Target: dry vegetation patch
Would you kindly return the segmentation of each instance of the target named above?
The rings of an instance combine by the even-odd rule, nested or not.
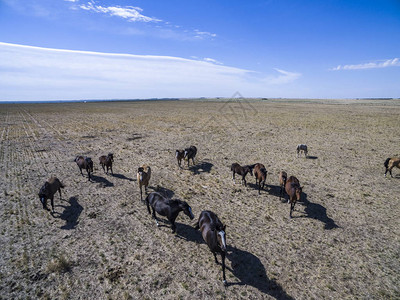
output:
[[[388,157],[399,153],[400,101],[300,100],[272,100],[240,102],[214,101],[167,101],[4,105],[0,109],[1,126],[0,165],[1,169],[0,290],[1,298],[122,299],[156,298],[181,299],[215,298],[342,299],[348,298],[389,299],[400,298],[399,284],[400,278],[399,215],[400,169],[393,169],[394,178],[384,178],[383,162]],[[222,286],[222,271],[191,221],[182,213],[177,219],[177,235],[171,234],[170,225],[166,220],[159,229],[141,201],[136,179],[137,168],[146,162],[153,169],[149,190],[187,201],[192,208],[196,218],[205,209],[214,211],[227,226],[227,287]],[[259,196],[254,177],[247,175],[248,187],[232,183],[230,166],[234,161],[243,164],[263,163],[268,171],[266,188]],[[296,205],[293,219],[289,220],[289,205],[279,197],[278,174],[282,169],[299,178],[304,190],[302,201]],[[39,188],[51,175],[56,175],[66,186],[61,200],[55,195],[55,214],[43,210],[37,195]],[[198,151],[196,165],[179,169],[174,156],[176,150],[196,144]],[[96,165],[92,183],[82,176],[73,160],[78,155],[91,156]],[[114,176],[105,174],[99,165],[98,156],[114,153]],[[296,158],[296,146],[299,142],[309,145],[309,158]]]

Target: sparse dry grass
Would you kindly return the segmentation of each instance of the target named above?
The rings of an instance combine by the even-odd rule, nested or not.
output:
[[[394,170],[395,178],[383,178],[383,162],[388,156],[399,154],[400,101],[300,100],[267,100],[248,104],[217,101],[186,101],[1,105],[0,150],[1,183],[0,278],[1,298],[79,299],[152,299],[162,297],[168,299],[231,298],[258,299],[262,298],[299,299],[399,299],[400,261],[399,232],[400,169]],[[227,226],[228,258],[227,289],[221,283],[222,272],[190,220],[182,214],[177,219],[177,236],[171,234],[168,226],[157,228],[140,199],[135,177],[137,167],[147,162],[152,168],[151,190],[157,190],[189,202],[196,216],[204,209],[214,210]],[[248,188],[232,183],[229,168],[234,161],[243,164],[261,162],[267,167],[267,189],[259,197],[252,177],[247,176]],[[289,205],[279,200],[278,174],[281,169],[298,177],[304,188],[303,202],[296,205],[293,219],[289,220]],[[41,209],[37,193],[44,181],[54,173],[66,184],[61,201],[56,194],[54,216]],[[175,150],[193,144],[199,148],[196,167],[179,169],[174,158]],[[73,160],[77,154],[90,155],[95,163],[94,182],[89,182],[82,176]],[[114,176],[104,174],[98,163],[98,157],[109,152],[115,153]],[[296,158],[295,148],[298,143],[308,143],[310,159]]]

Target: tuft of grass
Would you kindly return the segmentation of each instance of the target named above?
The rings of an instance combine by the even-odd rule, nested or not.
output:
[[[55,258],[51,260],[46,269],[48,273],[65,273],[71,271],[72,265],[72,264],[62,253]]]

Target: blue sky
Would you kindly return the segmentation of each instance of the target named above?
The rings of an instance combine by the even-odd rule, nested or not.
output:
[[[400,1],[329,1],[273,1],[143,1],[111,0],[107,1],[81,0],[0,0],[0,100],[57,100],[158,98],[171,97],[230,97],[237,91],[246,97],[334,98],[382,97],[400,97]]]

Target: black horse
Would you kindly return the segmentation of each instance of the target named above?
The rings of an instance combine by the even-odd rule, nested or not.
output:
[[[61,188],[64,188],[64,186],[61,182],[57,177],[52,176],[49,180],[47,180],[43,186],[41,188],[38,194],[40,200],[43,206],[43,209],[49,210],[47,207],[47,199],[51,200],[52,211],[54,212],[54,195],[58,190],[61,200]]]
[[[220,252],[222,260],[223,282],[225,286],[227,284],[225,274],[225,267],[226,245],[226,239],[225,230],[226,226],[222,224],[217,215],[210,211],[202,211],[199,217],[198,223],[196,225],[195,229],[200,229],[203,238],[206,243],[213,254],[216,262],[218,265],[218,262],[216,254]]]
[[[168,199],[159,193],[155,192],[151,192],[145,199],[149,214],[151,214],[156,221],[157,226],[160,226],[157,218],[155,213],[157,212],[159,214],[167,217],[171,224],[171,228],[173,233],[175,233],[176,229],[175,221],[180,211],[182,211],[192,220],[194,216],[190,207],[187,202],[176,199]],[[152,208],[152,213],[150,210],[150,205]]]
[[[238,163],[234,163],[231,165],[232,177],[233,181],[235,181],[235,175],[236,173],[242,176],[242,184],[244,181],[244,185],[247,186],[246,180],[245,178],[248,172],[252,177],[253,175],[253,169],[255,165],[248,165],[241,167]]]
[[[188,169],[189,167],[189,160],[192,159],[193,166],[195,164],[194,159],[197,153],[197,149],[196,147],[192,145],[184,150],[184,157],[188,162]]]
[[[107,175],[110,168],[111,171],[112,176],[113,175],[112,164],[114,161],[113,153],[108,153],[108,155],[106,156],[104,155],[99,157],[99,161],[101,166],[102,166],[103,170]],[[107,168],[107,173],[106,171]]]
[[[80,170],[82,176],[84,176],[82,172],[82,169],[84,169],[87,171],[88,175],[88,178],[89,182],[91,178],[90,175],[91,171],[93,174],[93,162],[91,158],[89,157],[78,156],[74,159],[77,164]]]

